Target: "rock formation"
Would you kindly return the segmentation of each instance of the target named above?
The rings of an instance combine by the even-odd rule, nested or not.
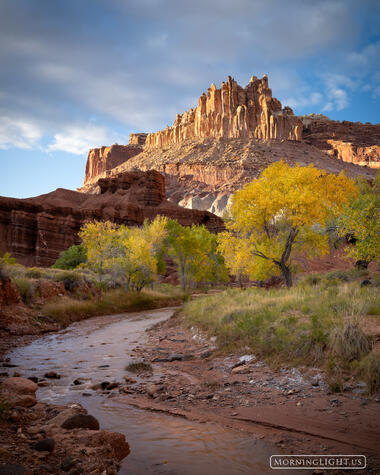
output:
[[[107,173],[110,176],[130,170],[140,169],[145,171],[153,168],[164,174],[166,181],[166,196],[171,201],[190,208],[208,210],[215,214],[222,216],[229,202],[231,194],[259,175],[270,164],[281,159],[292,165],[299,163],[304,166],[312,163],[318,168],[337,174],[343,171],[349,176],[355,178],[361,176],[373,181],[376,170],[345,162],[329,155],[312,145],[303,142],[280,140],[257,141],[253,139],[241,139],[207,138],[189,140],[163,148],[147,148],[139,154]],[[88,193],[99,193],[99,187],[88,183],[82,190]]]
[[[211,231],[218,231],[224,228],[222,220],[209,212],[183,208],[165,199],[165,178],[159,173],[152,170],[147,172],[135,171],[119,174],[111,178],[100,179],[96,186],[98,194],[87,194],[64,189],[58,189],[50,193],[27,199],[20,199],[0,197],[0,253],[9,252],[21,263],[26,265],[49,266],[53,264],[61,252],[79,241],[77,235],[82,224],[90,219],[110,220],[119,224],[134,225],[141,225],[146,218],[153,219],[159,214],[178,220],[182,225],[205,224]]]
[[[141,145],[141,146],[145,145],[147,136],[149,134],[145,133],[131,133],[129,136],[129,144],[132,145]]]
[[[115,144],[109,147],[104,146],[99,148],[90,149],[87,160],[86,166],[84,183],[96,181],[98,176],[107,171],[123,163],[130,158],[138,154],[142,151],[142,146],[138,143],[138,140],[133,139],[133,144],[123,145]]]
[[[321,115],[313,114],[301,118],[304,125],[303,130],[303,137],[305,142],[318,148],[329,155],[345,162],[352,163],[373,168],[380,168],[380,124],[375,124],[344,121],[340,122],[331,120],[327,117]]]
[[[272,97],[272,92],[268,85],[268,79],[265,74],[261,80],[253,75],[246,88],[242,88],[236,81],[229,76],[227,82],[222,82],[220,90],[213,83],[208,91],[200,96],[197,107],[186,112],[181,115],[177,114],[174,124],[162,131],[149,134],[146,139],[146,147],[161,147],[181,142],[187,139],[210,137],[239,138],[252,138],[261,140],[274,139],[301,140],[302,136],[302,123],[299,118],[293,115],[293,111],[288,107],[282,108],[281,103],[276,99]]]

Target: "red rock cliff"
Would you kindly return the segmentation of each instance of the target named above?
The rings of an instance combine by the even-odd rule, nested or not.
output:
[[[183,208],[165,199],[165,179],[159,172],[152,170],[147,172],[137,171],[125,172],[110,178],[100,179],[98,185],[101,194],[88,194],[62,189],[58,189],[50,193],[29,199],[20,199],[0,197],[0,253],[9,252],[21,263],[26,265],[49,266],[53,264],[61,252],[79,241],[77,234],[82,224],[91,219],[110,220],[118,224],[141,225],[145,219],[153,219],[159,214],[178,220],[182,225],[203,224],[212,231],[219,231],[223,229],[223,220],[208,212]]]
[[[90,149],[87,160],[85,173],[84,184],[90,182],[103,173],[121,164],[142,151],[142,146],[138,143],[134,142],[133,144],[125,145],[119,145],[115,144],[109,147],[104,146],[99,148]]]
[[[181,115],[177,114],[174,124],[159,132],[148,134],[146,141],[146,147],[160,147],[175,143],[178,143],[190,138],[217,137],[234,138],[277,139],[302,140],[302,123],[299,118],[293,115],[293,111],[288,107],[282,108],[281,103],[276,99],[272,97],[272,92],[268,85],[268,79],[266,75],[259,79],[253,76],[245,89],[239,86],[236,81],[229,76],[227,82],[222,82],[220,90],[213,83],[206,94],[204,92],[199,98],[197,107],[186,112]]]

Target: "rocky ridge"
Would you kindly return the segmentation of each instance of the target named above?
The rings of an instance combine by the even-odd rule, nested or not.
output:
[[[143,152],[130,159],[107,173],[110,176],[130,170],[147,170],[154,169],[164,174],[166,181],[166,196],[172,201],[186,207],[201,210],[208,210],[222,217],[230,198],[231,194],[256,177],[270,164],[281,159],[292,165],[299,163],[306,166],[312,163],[317,167],[337,174],[343,171],[349,176],[354,178],[362,176],[371,181],[375,175],[375,170],[350,163],[346,163],[328,155],[312,145],[301,142],[285,140],[275,140],[259,141],[252,139],[230,139],[220,138],[191,139],[166,147],[145,148]],[[81,189],[88,193],[98,193],[100,188],[89,182]]]

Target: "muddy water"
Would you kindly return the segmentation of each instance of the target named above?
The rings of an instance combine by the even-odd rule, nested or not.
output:
[[[51,380],[49,386],[38,390],[38,399],[56,404],[79,402],[99,420],[102,428],[124,433],[131,448],[131,454],[125,459],[120,474],[208,475],[263,474],[271,472],[268,463],[270,455],[279,452],[273,445],[212,424],[203,424],[168,415],[137,409],[122,402],[122,398],[102,395],[89,389],[93,384],[104,381],[123,381],[126,366],[133,358],[132,349],[144,342],[146,329],[154,324],[169,318],[175,309],[164,309],[128,314],[98,317],[76,323],[58,333],[41,337],[28,345],[17,349],[8,354],[22,375],[42,377],[46,372],[53,370],[62,375],[60,380]],[[84,384],[76,387],[71,383],[76,379],[84,380]]]

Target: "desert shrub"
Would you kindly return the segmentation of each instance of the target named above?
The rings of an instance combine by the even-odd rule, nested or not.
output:
[[[370,394],[377,393],[380,389],[380,353],[371,353],[361,360],[359,367],[359,375],[363,378],[367,385],[367,389]]]
[[[10,253],[8,252],[7,252],[1,257],[0,255],[0,264],[11,265],[15,265],[16,263],[16,259],[12,257]]]
[[[17,278],[13,279],[13,281],[16,285],[17,286],[20,293],[22,299],[25,304],[29,304],[32,301],[34,294],[35,289],[32,281],[26,278]]]
[[[69,248],[61,253],[60,256],[52,267],[67,270],[75,269],[77,267],[81,264],[87,262],[87,256],[85,247],[81,244],[77,245],[73,245]]]
[[[78,287],[81,280],[81,275],[75,272],[71,271],[66,271],[56,275],[56,280],[64,283],[65,290],[71,292],[72,292]]]
[[[344,360],[348,362],[355,360],[359,360],[371,351],[372,345],[370,338],[366,335],[364,333],[357,323],[352,323],[350,322],[343,326],[335,328],[331,337],[331,346],[332,352]]]
[[[42,277],[43,273],[40,268],[32,267],[30,268],[28,268],[25,272],[25,276],[28,278],[33,278],[38,279]]]

